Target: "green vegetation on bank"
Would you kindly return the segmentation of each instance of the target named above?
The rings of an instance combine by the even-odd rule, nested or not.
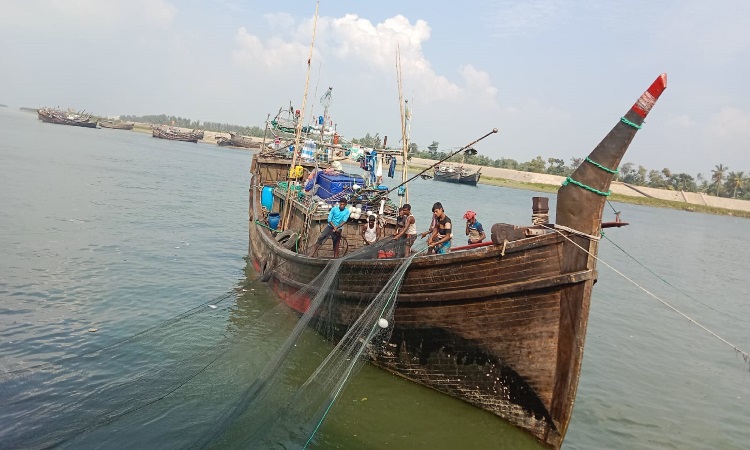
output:
[[[609,201],[646,206],[672,209],[718,215],[722,215],[746,218],[750,218],[750,211],[734,210],[703,205],[692,204],[684,202],[656,199],[656,198],[630,196],[618,194],[612,194],[608,199]],[[519,181],[482,175],[479,183],[489,185],[517,189],[534,191],[543,193],[556,194],[560,186],[556,185],[548,184]],[[409,174],[414,175],[425,169],[424,166],[409,165]]]
[[[689,203],[645,197],[628,196],[619,194],[612,194],[608,199],[609,201],[654,207],[674,209],[687,211],[720,215],[725,215],[746,218],[750,218],[750,211],[733,210]],[[497,186],[536,191],[548,193],[556,193],[560,186],[510,180],[499,178],[488,177],[483,175],[479,183]]]

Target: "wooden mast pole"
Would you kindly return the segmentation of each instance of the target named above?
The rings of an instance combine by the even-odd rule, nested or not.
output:
[[[408,173],[407,161],[408,153],[408,137],[406,129],[406,116],[408,109],[406,109],[403,97],[400,56],[400,46],[397,44],[397,53],[396,64],[397,76],[401,129],[403,147],[402,158],[402,185],[404,185],[404,196],[399,198],[399,207],[404,203],[408,203],[408,188],[406,185],[406,181]]]
[[[294,149],[290,170],[296,166],[297,160],[297,155],[301,153],[300,145],[300,141],[302,129],[302,125],[304,121],[307,98],[310,77],[311,61],[313,53],[316,31],[319,6],[319,2],[317,0],[313,26],[313,31],[307,65],[306,80],[300,116],[296,125]],[[284,206],[284,213],[279,226],[279,230],[283,231],[287,228],[292,207],[291,200],[292,185],[288,185]],[[291,181],[291,176],[286,177]]]

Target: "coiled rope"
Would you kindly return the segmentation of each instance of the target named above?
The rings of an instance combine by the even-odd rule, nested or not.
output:
[[[703,330],[715,338],[732,348],[736,353],[740,354],[745,362],[750,364],[750,354],[749,354],[694,319],[640,285],[612,266],[599,258],[598,256],[593,254],[583,247],[578,244],[554,227],[542,225],[544,228],[552,230],[558,233],[577,247],[603,264],[617,274],[650,296]]]

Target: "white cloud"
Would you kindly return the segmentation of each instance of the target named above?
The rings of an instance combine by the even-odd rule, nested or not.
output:
[[[238,30],[235,38],[238,48],[232,51],[232,58],[235,63],[250,70],[265,69],[275,76],[283,76],[291,71],[297,72],[303,68],[309,55],[309,46],[298,42],[288,42],[278,37],[269,38],[265,41],[256,36],[251,34],[243,27]],[[314,57],[318,54],[313,52]]]
[[[347,14],[339,18],[323,17],[318,19],[314,60],[328,62],[329,66],[357,68],[391,80],[395,79],[396,52],[400,51],[404,86],[411,92],[423,99],[423,103],[466,100],[467,96],[481,100],[487,104],[494,104],[497,92],[488,73],[469,65],[458,67],[456,74],[457,82],[450,81],[447,76],[437,74],[424,52],[423,46],[430,38],[431,30],[426,21],[418,20],[412,24],[405,16],[397,15],[377,24],[353,14]],[[312,19],[297,21],[287,14],[273,14],[264,17],[282,33],[272,38],[262,39],[243,28],[238,31],[236,41],[238,47],[233,51],[233,59],[237,64],[248,67],[259,64],[270,69],[276,67],[298,66],[301,58],[307,59],[312,28]]]

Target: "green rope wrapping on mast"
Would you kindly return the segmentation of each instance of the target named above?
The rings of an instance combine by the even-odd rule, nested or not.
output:
[[[573,184],[584,189],[597,194],[603,196],[607,197],[611,195],[611,190],[606,192],[601,191],[589,186],[575,180],[568,176],[562,184],[563,187],[569,184]]]
[[[588,157],[587,158],[586,156],[585,161],[590,163],[595,166],[611,174],[615,174],[619,173],[619,169],[614,169],[614,170],[604,166],[592,160]]]
[[[636,129],[641,129],[642,127],[642,125],[635,124],[635,123],[629,120],[624,117],[623,116],[620,120],[627,125],[628,125]]]

